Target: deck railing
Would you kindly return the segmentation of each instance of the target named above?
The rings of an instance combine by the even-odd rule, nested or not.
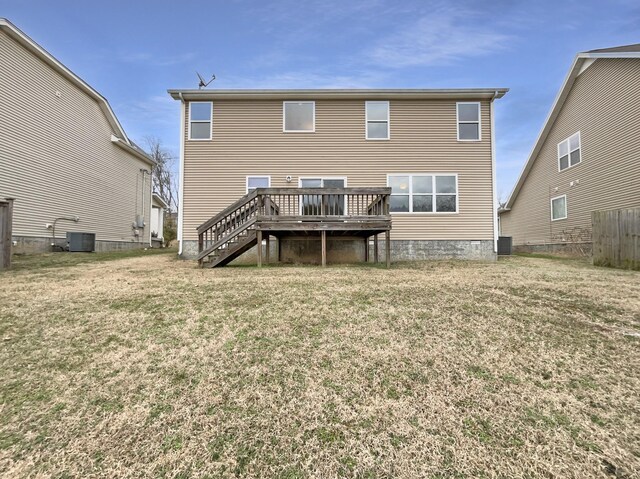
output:
[[[314,229],[347,230],[359,229],[364,230],[386,230],[390,229],[389,205],[390,187],[371,187],[369,188],[258,188],[245,195],[197,228],[199,240],[199,251],[198,260],[201,261],[214,252],[228,251],[244,238],[256,233],[260,244],[262,236],[261,229],[273,231]]]
[[[374,217],[387,216],[389,212],[389,196],[392,189],[384,187],[370,187],[368,188],[259,188],[255,190],[260,206],[259,219],[295,219],[299,221],[332,221],[366,219]]]

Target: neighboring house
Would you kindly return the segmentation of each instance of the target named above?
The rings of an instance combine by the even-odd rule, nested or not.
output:
[[[328,261],[352,261],[366,258],[370,249],[368,239],[390,230],[390,248],[393,259],[415,259],[449,257],[495,259],[497,231],[493,118],[493,100],[504,96],[506,89],[386,90],[351,90],[169,90],[171,97],[182,101],[181,196],[179,206],[178,234],[181,255],[188,258],[212,254],[211,266],[227,260],[262,238],[272,236],[279,239],[278,257],[285,261],[319,261],[320,244],[328,244]],[[223,244],[231,230],[255,213],[255,220],[237,243]]]
[[[0,197],[15,197],[13,230],[14,252],[49,251],[52,243],[64,247],[67,230],[96,233],[97,250],[104,250],[148,246],[151,241],[151,228],[145,224],[149,219],[151,204],[151,176],[152,160],[128,138],[106,100],[97,92],[7,20],[0,18],[0,62],[2,69],[0,76]]]
[[[581,244],[588,246],[591,240],[591,211],[640,206],[640,44],[583,52],[577,55],[540,134],[508,201],[500,212],[501,235],[512,236],[514,246],[522,250],[545,250],[552,251]]]
[[[159,247],[163,247],[163,242],[164,236],[163,232],[165,211],[168,210],[169,206],[160,196],[155,193],[152,196],[152,206],[150,220],[152,241],[159,243]]]

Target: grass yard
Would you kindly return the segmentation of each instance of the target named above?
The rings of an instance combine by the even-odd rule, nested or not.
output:
[[[0,477],[202,478],[206,477],[349,478],[640,478],[640,273],[593,267],[581,261],[512,257],[495,263],[435,262],[396,264],[391,271],[369,266],[329,267],[239,267],[202,271],[167,254],[144,253],[119,256],[54,255],[17,259],[15,271],[0,274]]]

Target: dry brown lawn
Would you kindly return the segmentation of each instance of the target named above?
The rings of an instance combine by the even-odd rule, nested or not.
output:
[[[433,262],[394,265],[391,271],[369,266],[232,268],[200,270],[169,255],[147,255],[110,261],[78,261],[64,256],[19,260],[15,271],[0,273],[0,477],[202,478],[206,477],[349,478],[631,478],[640,476],[640,273],[592,267],[579,261],[513,257],[495,263]]]

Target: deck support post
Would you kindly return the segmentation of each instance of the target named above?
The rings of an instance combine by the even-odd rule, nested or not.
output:
[[[385,233],[385,246],[386,266],[388,268],[390,268],[391,261],[390,254],[390,249],[391,251],[390,244],[390,232],[388,229]]]
[[[369,237],[366,237],[364,240],[364,245],[365,249],[364,254],[364,259],[365,263],[368,263],[369,261]]]
[[[265,263],[268,264],[270,263],[270,236],[267,232],[265,239],[266,250],[265,251]]]
[[[280,263],[282,262],[281,242],[281,237],[279,236],[276,237],[277,241],[277,262]]]
[[[257,265],[258,267],[262,267],[262,230],[257,230],[256,234],[257,238]]]
[[[7,198],[5,199],[0,199],[0,270],[5,269],[11,268],[12,240],[13,208],[13,198]]]
[[[379,261],[379,249],[378,234],[375,234],[374,237],[374,263],[378,263]]]
[[[321,233],[321,240],[322,260],[322,267],[326,267],[327,255],[327,247],[326,249],[327,243],[327,233],[324,229]]]

